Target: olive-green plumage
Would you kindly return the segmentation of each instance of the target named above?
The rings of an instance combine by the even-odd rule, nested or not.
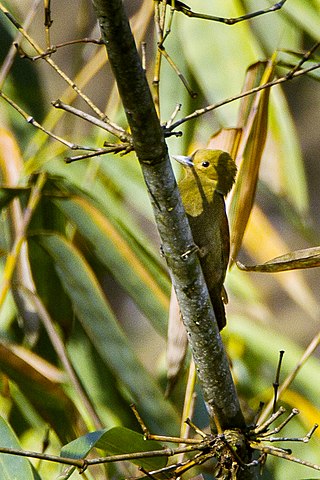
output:
[[[237,169],[235,164],[228,153],[218,150],[199,149],[190,157],[174,156],[184,167],[185,175],[178,184],[183,203],[187,214],[194,241],[199,249],[200,262],[207,285],[218,325],[220,330],[226,325],[225,309],[222,298],[223,286],[229,259],[230,246],[228,220],[226,214],[224,197],[231,189],[234,182]]]

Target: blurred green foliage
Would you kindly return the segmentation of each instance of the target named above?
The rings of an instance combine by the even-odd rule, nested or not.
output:
[[[40,171],[47,177],[27,231],[27,250],[23,250],[11,286],[0,313],[0,380],[1,446],[39,450],[47,427],[51,428],[49,452],[57,452],[62,445],[92,431],[119,426],[140,430],[128,404],[134,401],[151,432],[178,435],[180,426],[186,378],[185,373],[172,399],[164,399],[165,378],[165,342],[170,280],[159,251],[159,243],[141,173],[133,153],[123,157],[113,155],[66,165],[63,158],[71,153],[25,121],[1,99],[0,164],[2,183],[1,198],[1,273],[5,275],[5,263]],[[241,91],[246,70],[252,63],[268,58],[279,49],[277,73],[282,76],[301,56],[300,52],[318,39],[320,0],[307,1],[288,0],[281,10],[232,26],[191,18],[175,13],[171,32],[165,43],[166,50],[198,94],[197,98],[192,99],[171,67],[162,59],[160,90],[161,121],[167,121],[177,102],[182,104],[179,118],[197,109],[237,94]],[[269,401],[279,349],[286,349],[283,376],[290,372],[302,354],[301,347],[279,333],[278,315],[293,316],[288,332],[307,317],[311,322],[318,319],[319,298],[310,287],[314,277],[295,275],[286,286],[293,293],[287,311],[281,314],[281,304],[289,302],[285,287],[274,276],[262,285],[255,275],[233,270],[228,279],[230,295],[229,327],[223,334],[232,361],[239,392],[248,409],[256,410],[260,400]],[[260,207],[269,215],[270,203],[263,204],[267,196],[277,205],[285,201],[287,209],[276,212],[276,227],[270,238],[275,243],[284,236],[290,251],[298,242],[318,241],[317,230],[305,220],[310,218],[308,179],[293,117],[283,90],[276,86],[270,94],[269,127],[260,178],[262,188],[258,192]],[[77,144],[101,147],[104,141],[113,141],[112,137],[80,119],[51,108],[49,102],[59,97],[72,103],[74,95],[46,65],[16,57],[1,88],[31,115],[58,134]],[[68,74],[79,78],[80,85],[112,119],[126,126],[108,67],[102,61],[97,68],[99,74],[87,74],[87,65],[102,47],[80,44],[59,50],[56,57]],[[168,138],[169,152],[185,154],[206,143],[216,129],[236,126],[239,102],[232,102],[182,126],[183,138]],[[304,399],[302,415],[286,428],[286,436],[302,436],[320,416],[317,388],[320,366],[317,358],[305,364],[292,389]],[[77,2],[52,7],[53,23],[51,34],[57,44],[83,35],[98,37],[88,0],[83,1],[78,11]],[[1,455],[0,471],[3,478],[46,479],[58,474],[61,467],[41,462],[32,469],[28,460]],[[139,2],[131,22],[136,38],[147,39],[147,73],[151,81],[155,46],[155,33],[149,1]],[[196,11],[232,17],[269,6],[269,2],[233,1],[198,2],[191,0],[187,4]],[[273,459],[267,462],[263,478],[302,478],[309,474],[303,467]],[[4,62],[15,32],[7,19],[0,13],[0,61]],[[295,448],[295,455],[320,464],[318,436],[308,446]],[[86,472],[87,478],[105,478],[109,475],[127,475],[126,466],[99,469],[94,475]],[[198,425],[205,426],[207,419],[199,391],[194,414]],[[41,4],[30,33],[44,41]],[[24,13],[18,3],[10,0],[7,4],[22,23]],[[299,406],[290,391],[285,400],[290,408]],[[255,261],[261,261],[245,242],[246,252]],[[296,228],[289,224],[293,214],[300,221]],[[46,308],[48,315],[46,322],[37,300]],[[262,252],[266,261],[274,255],[266,249]],[[303,347],[313,336],[306,330]],[[298,79],[291,84],[299,96]],[[76,100],[75,105],[85,109],[83,102]],[[273,299],[275,294],[279,300],[278,311]],[[297,285],[302,296],[294,292]]]

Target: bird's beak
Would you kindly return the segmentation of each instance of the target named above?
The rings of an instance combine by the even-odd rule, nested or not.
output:
[[[182,164],[183,165],[187,166],[192,167],[194,166],[194,162],[193,164],[191,157],[187,156],[177,155],[172,155],[171,157],[175,160]]]

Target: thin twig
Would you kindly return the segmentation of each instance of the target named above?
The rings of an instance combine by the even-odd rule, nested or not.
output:
[[[117,132],[117,136],[121,141],[125,142],[129,142],[131,139],[130,135],[126,133],[124,129],[113,123],[109,121],[108,123],[76,108],[67,104],[63,103],[59,98],[58,100],[51,102],[54,107],[58,108],[75,115],[107,131],[112,134],[115,134],[115,130]]]
[[[102,40],[96,39],[85,38],[83,39],[79,39],[67,41],[60,44],[52,45],[49,46],[46,51],[39,55],[31,56],[25,52],[21,46],[15,42],[13,44],[17,50],[21,58],[25,58],[31,61],[36,61],[45,57],[50,56],[55,53],[59,49],[68,46],[77,44],[88,43],[99,45],[103,44]]]
[[[260,423],[262,424],[256,426],[252,431],[256,435],[265,431],[270,424],[271,424],[278,418],[283,414],[285,413],[285,409],[284,407],[280,407],[278,411],[274,413],[263,423]]]
[[[135,405],[136,404],[131,404],[130,407],[134,414],[141,428],[143,433],[146,440],[154,440],[175,443],[186,443],[194,445],[199,445],[202,441],[198,439],[186,439],[179,437],[171,437],[152,434],[149,431],[138,411]]]
[[[2,98],[14,108],[26,121],[52,138],[58,141],[69,148],[73,150],[82,150],[97,151],[98,149],[90,147],[85,146],[81,146],[68,141],[58,136],[46,129],[40,124],[30,115],[26,112],[17,104],[13,100],[0,90],[0,97]]]
[[[91,100],[74,82],[73,80],[68,77],[52,59],[48,56],[43,56],[44,60],[56,71],[58,75],[62,77],[69,86],[81,97],[96,114],[99,117],[106,122],[110,123],[108,118],[106,116]],[[45,52],[33,39],[24,29],[21,25],[0,1],[0,9],[4,14],[18,30],[34,49],[39,55],[43,55]],[[113,133],[118,137],[118,132],[116,131]]]
[[[286,76],[288,79],[292,78],[293,74],[300,69],[305,62],[309,59],[316,49],[320,46],[320,42],[318,42],[313,45],[313,46],[309,51],[305,52],[301,59],[286,75]]]
[[[277,396],[278,392],[280,375],[282,360],[285,352],[282,349],[279,353],[279,358],[278,365],[277,369],[275,382],[273,383],[274,393],[273,414],[274,413],[276,412],[277,399]]]
[[[18,456],[41,459],[42,460],[54,462],[62,464],[71,465],[81,469],[83,472],[86,467],[92,465],[96,465],[100,464],[117,462],[127,460],[129,461],[142,458],[167,457],[174,456],[184,452],[189,452],[198,450],[198,447],[188,446],[175,449],[167,448],[160,450],[137,452],[126,454],[113,455],[90,459],[77,459],[52,455],[43,453],[10,448],[0,447],[0,453]]]
[[[50,39],[50,28],[53,22],[51,18],[51,7],[50,9],[51,0],[44,0],[44,12],[45,22],[44,20],[45,29],[46,43],[48,48],[49,48],[51,44]]]
[[[129,144],[107,144],[106,148],[97,149],[94,152],[65,158],[65,162],[68,164],[77,161],[96,157],[112,153],[120,153],[120,156],[128,153],[133,150],[133,146]]]
[[[269,454],[289,461],[297,463],[304,466],[312,468],[312,469],[320,471],[320,466],[304,460],[295,457],[281,449],[276,449],[273,447],[269,447],[264,445],[258,444],[254,443],[256,444],[251,444],[251,447],[255,450],[261,451],[265,454]]]
[[[0,89],[1,89],[6,78],[13,64],[17,51],[14,45],[11,46],[2,64],[0,71]],[[35,15],[37,9],[42,0],[35,0],[31,8],[29,8],[27,16],[23,24],[23,29],[27,30],[31,24]],[[20,45],[22,38],[21,32],[18,32],[15,38],[14,44]]]
[[[227,25],[233,25],[237,23],[257,17],[267,13],[273,12],[282,8],[286,0],[281,0],[281,1],[268,8],[246,14],[242,16],[230,18],[221,17],[209,15],[192,11],[189,6],[179,1],[175,1],[175,9],[181,12],[189,17],[213,21],[223,23]]]
[[[197,93],[193,91],[191,87],[188,83],[182,72],[180,71],[174,62],[166,51],[163,45],[158,45],[158,48],[169,64],[173,69],[183,84],[189,94],[193,99],[197,97]]]
[[[169,119],[165,124],[165,129],[168,129],[172,124],[175,118],[181,109],[182,105],[181,103],[178,103],[175,108]]]
[[[190,114],[180,120],[173,123],[169,129],[171,131],[187,121],[194,119],[208,112],[212,111],[225,105],[247,96],[258,92],[264,89],[272,87],[286,82],[292,79],[299,77],[308,73],[312,71],[320,68],[320,62],[314,65],[302,70],[300,70],[294,73],[290,79],[285,76],[281,77],[266,83],[267,84],[260,85],[247,91],[241,93],[216,103],[197,110]]]
[[[264,440],[269,436],[277,433],[281,431],[292,419],[294,417],[300,413],[298,409],[294,407],[286,419],[277,427],[270,431],[263,432],[259,435],[259,439],[260,437]]]
[[[291,384],[301,369],[302,367],[313,353],[320,343],[320,331],[312,340],[303,354],[301,358],[297,363],[291,372],[284,381],[279,388],[278,393],[278,398],[280,398],[283,392],[287,390],[287,389]],[[271,400],[265,407],[262,413],[259,418],[258,422],[260,423],[264,421],[268,416],[272,410],[273,401]]]

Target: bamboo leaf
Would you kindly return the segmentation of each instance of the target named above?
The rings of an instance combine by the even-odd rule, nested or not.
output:
[[[124,427],[115,427],[111,429],[105,429],[89,433],[76,439],[63,447],[60,453],[62,457],[75,458],[85,458],[94,447],[102,450],[109,455],[116,455],[160,450],[164,447],[158,442],[144,439],[143,435]],[[153,470],[163,468],[167,463],[166,457],[152,457],[154,458],[136,459],[131,462],[148,470]]]
[[[228,152],[233,159],[236,158],[242,133],[242,128],[224,128],[216,132],[210,139],[207,148],[212,149],[222,150]]]
[[[253,210],[244,240],[244,247],[249,251],[251,255],[259,261],[264,261],[266,255],[276,258],[281,252],[290,250],[288,246],[278,233],[264,214],[256,205]],[[313,318],[318,319],[318,313],[319,307],[312,291],[306,282],[301,272],[295,271],[289,271],[282,275],[275,275],[275,279],[293,300],[297,304]]]
[[[286,11],[289,16],[294,22],[297,26],[301,28],[309,35],[314,38],[318,40],[318,29],[319,7],[319,1],[311,2],[304,2],[303,4],[298,0],[291,0],[286,6]]]
[[[143,435],[127,428],[123,427],[114,427],[101,436],[96,445],[99,448],[103,449],[109,454],[114,454],[112,455],[120,454],[150,451],[158,450],[162,450],[163,446],[158,442],[151,440],[145,440]],[[146,469],[160,469],[167,465],[167,459],[164,457],[153,457],[155,458],[133,460],[136,465],[142,466]]]
[[[61,371],[35,354],[21,347],[0,343],[0,359],[2,371],[6,373],[11,380],[13,380],[21,391],[39,413],[45,421],[51,425],[58,436],[63,442],[67,441],[70,437],[79,433],[75,424],[81,425],[81,419],[78,411],[70,399],[63,390],[62,385],[64,378]]]
[[[243,237],[253,205],[254,201],[261,159],[265,144],[267,134],[268,116],[269,90],[262,90],[253,100],[244,98],[239,111],[239,125],[243,130],[236,160],[239,167],[235,185],[228,201],[228,205],[230,228],[230,257],[232,263],[236,258],[241,246]],[[266,64],[259,62],[248,69],[245,86],[266,83],[273,77],[274,67],[274,61],[271,61]]]
[[[245,68],[254,62],[261,51],[257,40],[250,29],[248,22],[239,23],[236,28],[228,27],[222,24],[186,18],[178,13],[175,20],[181,37],[183,41],[183,49],[188,52],[186,56],[190,69],[201,87],[205,97],[212,103],[221,98],[227,98],[240,91]],[[203,11],[208,14],[217,15],[217,12],[223,12],[224,17],[234,17],[245,14],[242,2],[238,1],[228,2],[218,0],[203,4]],[[216,111],[216,115],[221,123],[228,125],[234,125],[236,120],[237,104],[232,103]],[[226,64],[226,58],[232,58],[232,75],[229,74]],[[238,49],[235,56],[234,45],[246,45],[246,48]],[[208,55],[212,58],[213,62],[208,62]],[[216,71],[212,75],[212,67]],[[219,65],[224,68],[214,68]],[[175,54],[181,56],[180,51]]]
[[[320,247],[314,247],[312,248],[304,249],[291,252],[287,254],[280,256],[268,261],[263,264],[250,266],[244,265],[237,261],[237,266],[242,270],[248,271],[263,272],[280,272],[290,270],[298,269],[311,268],[320,266]]]
[[[164,322],[169,303],[167,295],[159,285],[156,279],[150,272],[149,265],[138,257],[130,244],[111,220],[105,216],[89,201],[80,197],[74,197],[70,199],[56,199],[55,202],[63,212],[89,242],[95,254],[133,299],[138,306],[160,333],[165,334],[166,327]]]
[[[147,372],[135,355],[124,333],[119,326],[106,300],[99,284],[90,267],[80,253],[74,246],[61,236],[53,234],[37,236],[37,240],[40,244],[52,257],[55,263],[55,267],[63,285],[73,304],[75,312],[84,329],[104,361],[120,379],[126,388],[132,401],[137,404],[142,414],[153,426],[167,429],[171,433],[175,428],[177,418],[172,406],[163,400],[163,393],[153,378]]]

